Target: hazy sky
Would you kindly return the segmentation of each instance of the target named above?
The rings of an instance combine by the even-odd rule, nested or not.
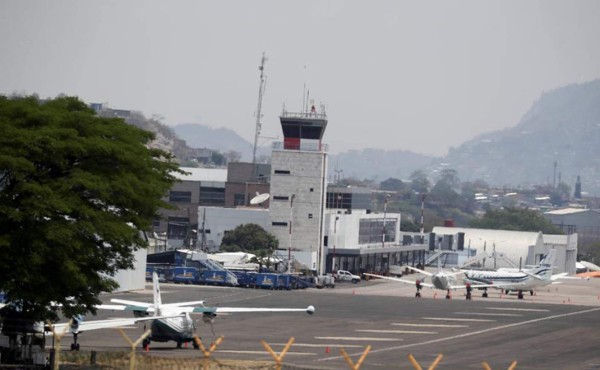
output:
[[[0,0],[0,93],[36,93],[45,98],[60,94],[75,95],[88,102],[107,102],[111,108],[139,110],[147,116],[162,115],[166,124],[196,123],[233,129],[249,141],[254,142],[260,61],[263,51],[267,54],[262,136],[282,138],[278,117],[284,104],[289,111],[301,111],[305,85],[317,104],[326,104],[329,123],[324,139],[332,153],[363,148],[399,149],[444,156],[448,149],[485,132],[512,127],[543,92],[574,82],[586,82],[600,77],[600,1],[397,1],[247,1],[177,1]],[[269,146],[267,138],[259,144]]]

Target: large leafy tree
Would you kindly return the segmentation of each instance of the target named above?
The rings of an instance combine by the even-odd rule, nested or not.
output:
[[[220,249],[224,251],[241,251],[254,253],[262,250],[268,254],[278,247],[278,239],[272,234],[267,232],[259,225],[251,223],[247,223],[238,226],[224,235]]]
[[[43,102],[33,97],[0,97],[0,288],[11,302],[18,302],[21,310],[35,319],[55,318],[50,302],[61,304],[65,315],[95,311],[93,306],[100,303],[98,294],[116,289],[117,283],[110,277],[116,270],[133,267],[135,250],[146,245],[139,231],[150,229],[152,220],[158,213],[158,208],[168,206],[161,199],[175,181],[172,173],[179,170],[171,154],[147,146],[154,138],[154,134],[124,123],[121,119],[99,117],[81,101],[72,97],[61,97]]]
[[[532,210],[516,208],[507,208],[496,210],[488,210],[482,218],[474,220],[470,222],[470,227],[488,229],[523,231],[531,231],[536,232],[540,231],[545,234],[563,234],[562,230],[543,217],[539,212]]]

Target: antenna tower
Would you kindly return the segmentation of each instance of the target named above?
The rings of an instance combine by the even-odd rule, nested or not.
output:
[[[256,156],[258,141],[261,129],[261,120],[262,116],[261,112],[262,104],[262,100],[265,88],[266,81],[266,77],[264,75],[264,66],[267,59],[264,52],[262,53],[261,63],[259,67],[260,73],[260,82],[258,96],[258,103],[256,115],[256,122],[255,137],[253,151],[253,158],[252,162],[254,166],[256,163]]]

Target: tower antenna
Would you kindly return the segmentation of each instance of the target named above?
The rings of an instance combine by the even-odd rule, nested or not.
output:
[[[262,116],[261,112],[262,106],[262,100],[265,88],[266,78],[264,74],[264,69],[265,63],[267,59],[264,52],[263,52],[259,68],[260,72],[260,82],[258,96],[258,102],[256,116],[256,122],[255,137],[253,151],[253,156],[252,163],[254,168],[256,164],[256,156],[258,141],[261,129],[261,120]]]

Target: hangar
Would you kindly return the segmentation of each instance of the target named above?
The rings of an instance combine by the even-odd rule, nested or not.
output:
[[[458,234],[462,233],[464,240],[464,249],[474,251],[478,254],[485,251],[490,254],[495,251],[503,254],[517,264],[522,260],[523,265],[533,265],[539,262],[544,255],[552,248],[557,249],[554,273],[566,272],[573,275],[576,270],[575,266],[577,253],[577,234],[563,235],[545,235],[540,232],[531,232],[504,230],[481,229],[452,227],[434,227],[432,231],[437,237],[445,235],[455,235],[454,240],[458,240]]]

